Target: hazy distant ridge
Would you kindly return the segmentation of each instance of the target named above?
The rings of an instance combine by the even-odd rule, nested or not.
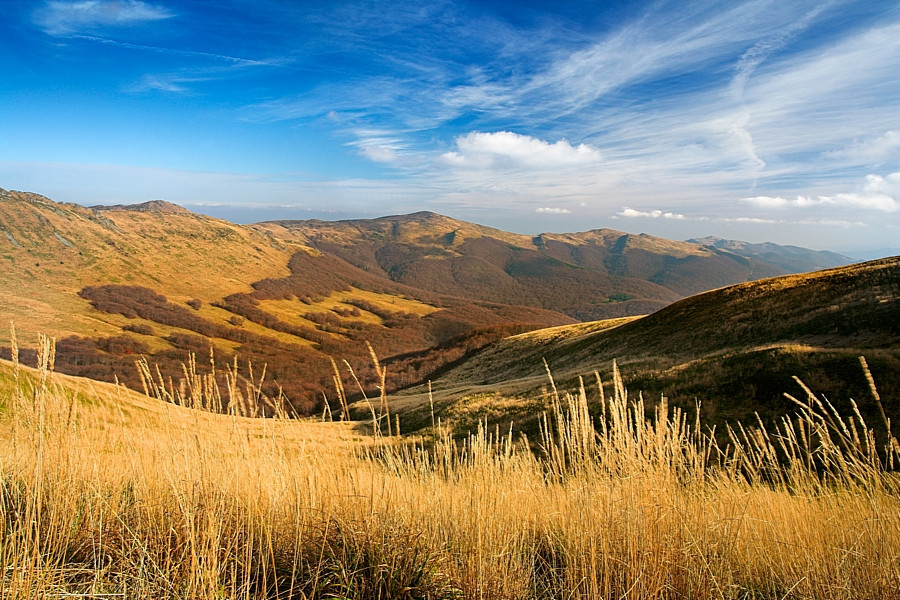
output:
[[[756,258],[780,267],[789,272],[799,273],[847,265],[857,261],[853,258],[829,251],[817,251],[791,245],[780,245],[769,242],[756,244],[733,240],[729,240],[711,236],[692,239],[688,242],[696,243],[725,250],[742,256]]]

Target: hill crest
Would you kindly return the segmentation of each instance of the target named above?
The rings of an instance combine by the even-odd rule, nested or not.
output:
[[[89,208],[101,211],[121,211],[150,212],[164,214],[195,214],[189,210],[179,205],[163,200],[151,200],[141,203],[131,204],[101,205],[95,205]]]
[[[798,250],[785,247],[785,256],[779,253],[780,246],[770,244],[761,249],[748,246],[739,252],[707,244],[670,240],[645,234],[632,234],[605,228],[576,233],[544,233],[533,236],[511,233],[424,211],[407,215],[337,221],[281,221],[256,223],[252,227],[280,239],[308,245],[383,278],[436,293],[457,295],[492,302],[520,304],[561,312],[582,321],[650,313],[688,295],[749,280],[809,270]]]
[[[617,361],[631,389],[642,391],[649,401],[663,396],[692,415],[700,403],[707,422],[722,425],[728,420],[756,420],[754,413],[773,419],[797,409],[782,395],[786,392],[806,397],[792,377],[801,377],[811,388],[850,412],[849,398],[854,398],[868,423],[880,423],[880,416],[871,400],[871,390],[860,368],[858,356],[866,356],[889,414],[900,410],[900,256],[810,273],[785,276],[731,286],[692,296],[645,317],[593,322],[523,333],[494,343],[432,381],[436,404],[448,403],[445,419],[460,419],[466,412],[464,396],[526,397],[547,384],[546,360],[559,386],[577,385],[577,377],[596,371],[609,382],[611,362]],[[423,390],[410,390],[399,403],[423,422]],[[521,423],[534,416],[513,402],[506,418]]]
[[[154,201],[130,207],[94,208],[58,203],[35,194],[3,191],[0,206],[0,310],[23,334],[43,332],[60,338],[58,368],[99,378],[133,374],[134,354],[148,355],[177,381],[188,352],[203,356],[213,347],[216,357],[231,360],[236,356],[268,365],[273,385],[283,385],[293,400],[302,395],[306,410],[314,408],[331,382],[330,357],[347,358],[363,381],[372,374],[366,340],[391,367],[393,387],[413,385],[506,335],[601,317],[624,317],[653,312],[692,293],[780,270],[770,263],[717,248],[606,229],[570,234],[519,235],[426,212],[375,219],[334,222],[285,221],[244,227]]]

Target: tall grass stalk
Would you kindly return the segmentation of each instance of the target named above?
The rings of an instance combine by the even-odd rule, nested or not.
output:
[[[43,353],[40,369],[6,381],[0,492],[0,593],[3,598],[74,597],[183,598],[734,598],[894,598],[900,586],[900,493],[888,452],[857,414],[841,419],[823,399],[798,399],[798,412],[769,432],[758,424],[731,428],[732,443],[722,448],[681,410],[628,395],[617,368],[609,385],[595,377],[602,406],[589,406],[584,382],[571,392],[552,388],[538,441],[482,423],[469,437],[456,440],[438,429],[428,447],[412,439],[359,437],[352,424],[245,418],[236,409],[224,415],[146,399],[121,389],[111,392],[62,386],[52,373],[52,353]],[[153,375],[152,385],[174,395],[176,386]],[[182,399],[203,382],[186,382]]]

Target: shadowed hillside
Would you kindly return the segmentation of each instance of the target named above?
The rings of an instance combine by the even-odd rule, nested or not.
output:
[[[57,370],[108,381],[116,377],[133,388],[142,389],[134,361],[140,354],[159,364],[163,376],[177,382],[191,352],[207,362],[211,349],[219,363],[230,364],[235,358],[267,369],[266,393],[276,397],[280,388],[301,412],[320,411],[324,390],[333,395],[331,358],[348,360],[362,380],[368,381],[372,368],[367,341],[381,357],[419,353],[417,359],[396,362],[391,388],[419,382],[432,371],[472,350],[472,340],[479,340],[480,347],[501,335],[575,321],[570,317],[536,307],[520,307],[442,295],[413,288],[370,273],[294,241],[279,241],[269,234],[197,214],[158,200],[138,205],[88,208],[57,203],[36,194],[0,192],[0,312],[5,323],[14,322],[21,333],[23,358],[34,363],[35,334],[40,331],[57,338]],[[453,339],[484,328],[493,332],[453,347]],[[8,344],[7,327],[0,329],[0,343]]]
[[[827,251],[815,251],[795,246],[786,246],[769,243],[754,244],[733,240],[727,240],[715,237],[706,237],[688,241],[725,250],[741,256],[760,259],[794,273],[811,271],[842,266],[854,261],[846,256]]]
[[[900,405],[900,257],[809,274],[788,276],[733,286],[693,296],[642,318],[579,324],[523,334],[500,341],[445,374],[433,383],[438,393],[518,394],[548,384],[543,362],[545,358],[556,377],[571,384],[573,376],[590,374],[595,368],[608,378],[611,361],[617,360],[634,391],[642,390],[650,399],[664,393],[674,403],[690,409],[699,399],[706,419],[713,423],[733,419],[752,420],[754,411],[770,417],[791,411],[793,404],[782,396],[784,391],[805,395],[791,377],[800,375],[814,389],[831,398],[863,400],[863,412],[873,417],[874,405],[857,358],[866,355],[887,405]],[[517,411],[514,403],[509,406],[511,415]],[[407,406],[412,407],[416,401],[413,396]]]
[[[811,260],[790,262],[799,249],[786,248],[784,257],[775,244],[765,246],[766,254],[751,249],[738,252],[698,243],[678,242],[642,234],[636,235],[605,229],[573,234],[518,235],[459,221],[429,212],[375,219],[330,222],[316,221],[282,221],[258,224],[254,227],[280,238],[300,241],[382,277],[434,292],[470,297],[488,301],[535,306],[564,313],[581,320],[588,320],[650,313],[684,296],[745,281],[851,262],[835,255],[818,267],[809,267]]]
[[[58,370],[108,381],[116,377],[136,390],[141,386],[134,359],[145,355],[175,385],[190,354],[230,364],[236,359],[267,369],[266,393],[275,397],[281,389],[300,412],[320,411],[323,394],[334,396],[332,359],[336,359],[352,395],[359,389],[342,362],[346,360],[366,387],[377,382],[367,342],[391,371],[386,385],[391,391],[433,379],[504,336],[588,318],[641,314],[656,311],[687,294],[783,270],[775,264],[704,245],[604,230],[573,234],[517,235],[428,213],[378,219],[327,223],[319,221],[269,223],[246,227],[200,215],[160,200],[129,206],[92,207],[56,203],[40,195],[2,190],[0,198],[0,312],[22,332],[23,358],[33,361],[36,332],[57,337]]]

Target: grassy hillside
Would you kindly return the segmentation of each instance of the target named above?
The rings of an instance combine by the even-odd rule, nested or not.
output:
[[[360,392],[343,359],[368,389],[378,382],[367,343],[391,370],[386,385],[391,391],[438,377],[490,343],[508,335],[600,315],[615,316],[652,312],[692,292],[781,270],[774,264],[703,245],[605,230],[582,233],[521,236],[428,213],[345,222],[284,222],[245,227],[199,215],[160,200],[132,206],[88,207],[56,203],[39,195],[0,190],[0,316],[16,324],[22,336],[23,360],[34,362],[36,331],[58,338],[58,370],[108,381],[117,378],[137,390],[141,386],[134,359],[144,354],[175,382],[191,352],[205,361],[211,352],[220,362],[265,365],[269,375],[266,393],[275,396],[281,390],[302,413],[318,412],[326,395],[335,403],[332,360],[336,359],[352,395]],[[691,355],[691,342],[659,325],[650,337],[664,336]],[[738,323],[719,336],[722,349],[743,343],[732,335],[747,328]],[[710,334],[685,321],[701,342]],[[596,356],[619,355],[618,351],[600,348]],[[677,363],[649,346],[652,356]],[[761,311],[747,304],[734,310]]]
[[[180,211],[142,210],[102,210],[54,202],[39,195],[0,190],[0,315],[18,324],[25,344],[32,344],[38,331],[59,337],[68,335],[105,336],[121,333],[121,328],[98,315],[89,313],[76,294],[85,286],[103,284],[146,286],[162,291],[175,302],[182,303],[195,297],[206,304],[229,294],[251,290],[253,282],[263,278],[288,275],[287,263],[293,251],[290,247],[258,232],[212,218]],[[0,339],[6,343],[6,331],[0,331]]]
[[[14,322],[22,336],[23,360],[35,362],[36,331],[58,338],[58,370],[108,381],[117,378],[135,389],[141,389],[134,358],[143,354],[159,365],[164,376],[177,380],[190,352],[206,360],[211,350],[220,362],[229,363],[235,358],[268,370],[267,394],[277,395],[280,388],[302,412],[320,411],[324,391],[333,396],[331,358],[349,361],[363,381],[372,382],[368,343],[384,358],[435,349],[416,362],[407,361],[390,382],[391,387],[417,382],[435,369],[460,356],[450,341],[484,327],[520,331],[575,321],[568,316],[534,307],[517,307],[441,295],[391,282],[292,240],[281,241],[270,234],[196,214],[161,200],[132,206],[94,207],[60,204],[34,194],[0,191],[0,313],[5,323]],[[0,331],[0,344],[7,340],[7,326]]]
[[[848,397],[859,400],[865,415],[875,418],[877,412],[857,358],[865,354],[878,379],[886,403],[900,409],[900,258],[896,257],[809,274],[786,276],[724,288],[687,298],[644,318],[581,324],[519,335],[500,341],[437,378],[432,384],[440,399],[468,394],[481,398],[476,404],[533,391],[547,384],[544,358],[558,379],[572,386],[574,377],[598,370],[607,379],[613,359],[617,360],[632,390],[641,390],[650,398],[665,394],[673,404],[690,409],[700,400],[704,414],[712,424],[731,420],[753,420],[755,411],[768,418],[783,414],[793,406],[782,392],[805,394],[791,377],[803,376],[808,384],[831,398],[843,398],[841,408],[849,410]],[[534,407],[520,407],[512,401],[505,403],[510,414],[494,413],[498,419],[525,418]],[[402,402],[426,422],[421,388]],[[456,400],[447,413],[467,409]]]
[[[532,442],[485,427],[459,443],[435,428],[428,440],[373,437],[349,424],[217,415],[150,399],[116,387],[0,363],[0,594],[4,599],[77,598],[300,600],[621,599],[693,598],[698,600],[894,598],[900,583],[900,497],[896,475],[885,466],[900,460],[895,440],[887,453],[863,435],[852,440],[823,408],[764,433],[749,423],[730,448],[717,447],[693,421],[661,404],[653,409],[608,383],[605,410],[592,423],[585,394],[536,397],[549,411],[546,426]]]
[[[587,320],[650,313],[684,296],[735,283],[837,264],[837,255],[827,257],[831,261],[816,267],[812,258],[804,262],[795,259],[801,249],[767,245],[764,254],[748,246],[739,252],[700,243],[676,242],[643,234],[634,235],[608,229],[571,234],[518,235],[455,220],[429,212],[375,219],[331,222],[315,221],[283,221],[258,224],[254,227],[283,239],[292,239],[314,247],[382,277],[430,291],[502,303],[535,306],[564,313],[581,320]]]

